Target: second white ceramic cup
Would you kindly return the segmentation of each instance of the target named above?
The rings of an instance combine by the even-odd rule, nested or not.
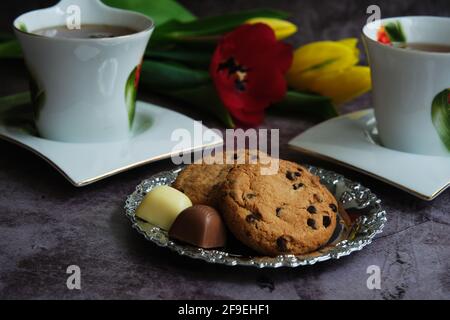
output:
[[[363,37],[366,47],[371,68],[373,87],[373,101],[379,134],[382,144],[386,147],[410,153],[439,156],[450,156],[450,133],[448,125],[450,112],[445,111],[448,106],[449,101],[448,97],[450,85],[450,53],[441,53],[402,49],[390,44],[379,43],[380,28],[391,25],[402,31],[405,43],[424,43],[445,45],[450,46],[450,18],[418,16],[410,17],[391,18],[373,22],[365,26],[363,30]]]

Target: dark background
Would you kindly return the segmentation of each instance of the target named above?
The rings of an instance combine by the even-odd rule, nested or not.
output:
[[[156,173],[174,167],[169,159],[126,172],[82,188],[74,188],[47,163],[28,151],[9,143],[0,141],[0,299],[56,299],[136,298],[141,299],[450,299],[450,189],[432,202],[425,202],[382,182],[333,164],[306,157],[285,147],[288,141],[303,131],[316,124],[317,120],[300,117],[294,117],[267,115],[263,127],[280,129],[280,156],[286,159],[314,164],[337,172],[372,189],[379,197],[387,212],[388,222],[382,234],[377,236],[371,245],[361,251],[336,261],[329,261],[312,266],[293,269],[259,270],[211,265],[181,257],[151,244],[133,230],[123,211],[124,200],[140,181]],[[268,7],[286,10],[292,13],[292,19],[299,27],[298,34],[290,40],[296,45],[314,40],[358,37],[362,26],[367,18],[366,9],[369,4],[379,4],[383,17],[410,15],[450,15],[450,0],[418,1],[323,1],[317,0],[291,1],[183,0],[182,2],[196,14],[202,16],[253,8]],[[26,89],[27,81],[21,61],[0,61],[0,95]],[[56,3],[56,1],[9,0],[0,2],[0,32],[8,32],[13,19],[21,13]],[[140,99],[151,101],[187,114],[193,118],[203,120],[207,126],[220,128],[220,124],[206,115],[193,111],[179,103],[153,96],[141,91]],[[66,267],[72,264],[80,265],[82,272],[82,291],[69,291],[66,287]],[[381,290],[368,290],[366,286],[367,275],[366,270],[369,265],[380,265],[382,279]],[[370,93],[346,105],[341,112],[367,108],[370,104]]]
[[[322,39],[333,39],[350,35],[358,36],[361,27],[367,19],[366,8],[373,3],[381,7],[382,17],[413,15],[429,15],[450,16],[450,1],[445,0],[326,0],[209,0],[179,0],[195,14],[199,16],[211,15],[248,9],[267,7],[285,10],[292,13],[292,20],[299,26],[299,34],[293,38],[299,43]],[[46,7],[58,3],[54,0],[21,0],[17,1],[0,1],[0,31],[11,31],[11,24],[14,18],[21,14],[30,10]]]

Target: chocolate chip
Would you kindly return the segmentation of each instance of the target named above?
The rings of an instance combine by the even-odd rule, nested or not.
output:
[[[320,203],[324,202],[323,201],[322,197],[320,195],[316,194],[313,195],[314,200]]]
[[[247,193],[245,197],[247,198],[245,199],[251,199],[257,196],[255,195],[257,194],[250,193],[248,195]]]
[[[294,172],[288,171],[287,170],[286,177],[286,178],[292,181],[294,181],[296,178],[296,176]]]
[[[307,225],[312,228],[315,229],[316,229],[315,224],[315,220],[310,218],[307,220]]]
[[[229,193],[228,191],[228,196],[234,199],[235,199],[237,195],[236,196],[236,192],[232,191],[230,191]]]
[[[309,206],[307,209],[308,212],[312,214],[315,214],[317,212],[315,207],[313,206]]]
[[[284,252],[288,251],[287,245],[288,241],[285,237],[281,236],[276,241],[277,247],[280,252]]]
[[[296,183],[298,184],[294,184],[293,187],[294,190],[298,190],[300,188],[304,186],[304,184],[302,183]]]
[[[329,216],[323,216],[323,225],[326,229],[331,223],[331,220]]]
[[[278,208],[276,208],[276,216],[279,217],[280,217],[281,212],[282,208],[280,207]]]
[[[246,222],[251,223],[256,222],[254,221],[259,221],[263,218],[262,217],[260,213],[252,213],[246,216]]]
[[[332,211],[336,213],[337,211],[337,206],[334,204],[329,204],[329,206],[332,210]]]

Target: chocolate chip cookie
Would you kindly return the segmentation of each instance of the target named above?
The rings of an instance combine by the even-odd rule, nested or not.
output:
[[[258,150],[249,150],[241,149],[234,152],[222,152],[216,155],[206,157],[201,159],[195,163],[187,166],[178,176],[172,186],[180,191],[185,193],[190,199],[194,205],[198,204],[202,204],[216,207],[218,198],[220,194],[222,185],[229,171],[234,167],[238,165],[245,164],[267,163],[268,155]],[[222,159],[222,161],[217,160]]]
[[[316,250],[327,243],[335,230],[338,205],[332,194],[320,183],[320,179],[310,173],[304,167],[289,161],[280,160],[278,173],[271,175],[262,175],[259,166],[242,165],[231,169],[226,178],[223,188],[222,199],[220,208],[226,223],[231,231],[240,241],[262,254],[274,256],[281,254],[305,254]]]

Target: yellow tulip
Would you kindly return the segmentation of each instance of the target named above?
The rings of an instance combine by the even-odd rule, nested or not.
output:
[[[272,29],[275,33],[277,39],[280,40],[284,39],[288,37],[297,32],[297,26],[290,22],[285,20],[273,18],[254,18],[247,20],[246,23],[251,24],[262,23],[266,24],[272,28]]]
[[[347,69],[328,73],[316,78],[311,82],[310,91],[319,93],[324,96],[330,97],[336,105],[338,105],[349,101],[367,92],[371,87],[370,71],[369,67],[361,66],[352,66]]]
[[[358,39],[350,38],[337,41],[321,41],[308,44],[297,49],[294,53],[294,59],[291,67],[288,73],[287,78],[289,85],[295,89],[302,91],[311,91],[331,98],[335,104],[340,104],[348,101],[370,90],[371,86],[370,71],[368,67],[360,66],[356,66],[359,61],[359,51],[357,47]]]

